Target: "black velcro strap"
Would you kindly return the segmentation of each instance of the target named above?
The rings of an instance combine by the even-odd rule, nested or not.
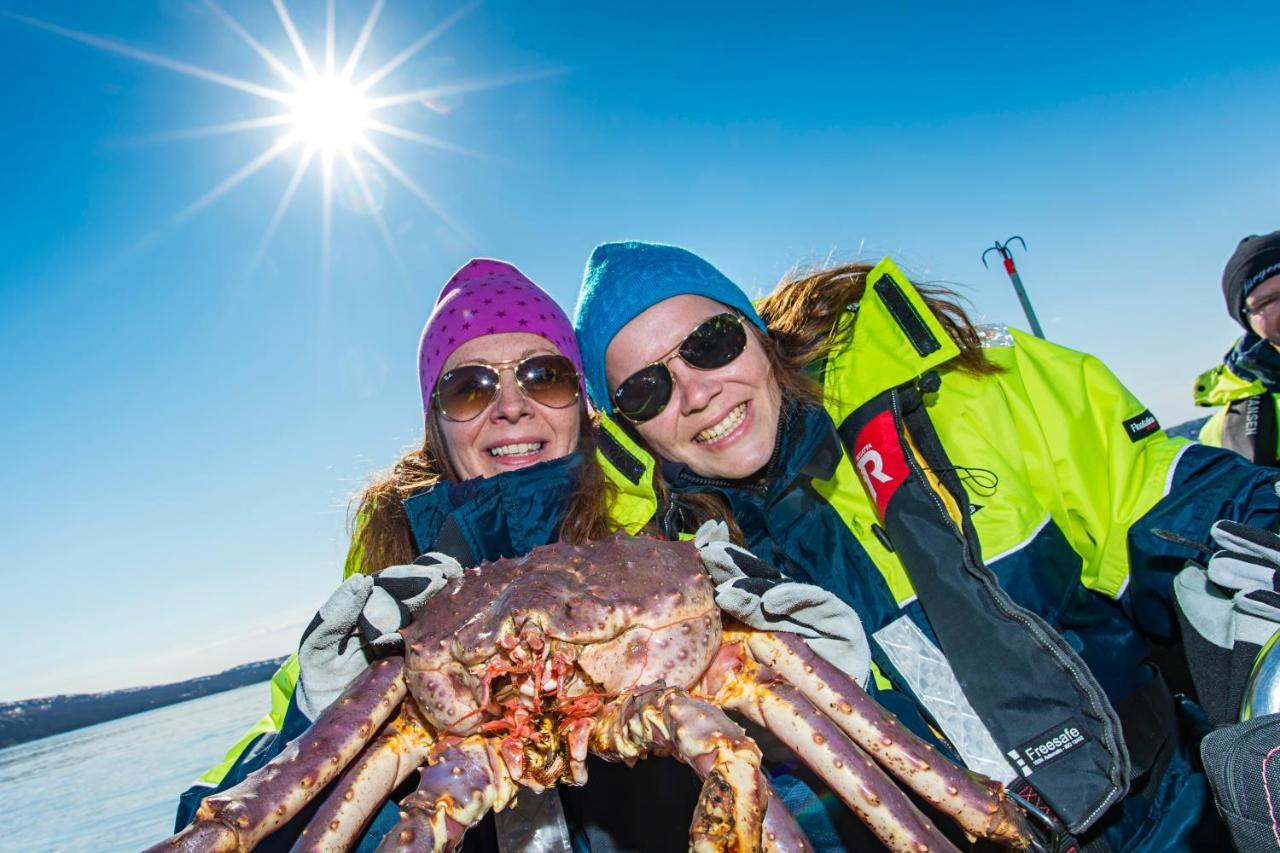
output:
[[[317,612],[306,628],[305,628],[300,641],[304,643],[310,636],[324,621],[319,612]]]
[[[875,281],[874,288],[882,301],[919,355],[926,356],[941,349],[941,344],[924,321],[893,278],[887,274]]]
[[[1273,590],[1262,589],[1258,589],[1245,593],[1242,597],[1280,611],[1280,593]]]
[[[761,597],[775,586],[777,585],[777,581],[764,578],[743,576],[732,581],[732,587],[754,596]]]
[[[783,579],[781,573],[773,566],[744,550],[736,548],[725,548],[737,568],[747,577],[763,579],[775,583]]]
[[[375,586],[381,587],[396,600],[401,603],[422,594],[431,581],[428,577],[420,576],[388,577],[381,573],[374,577]],[[419,566],[427,563],[418,562]],[[437,564],[433,560],[432,565]]]
[[[616,469],[634,485],[639,485],[645,469],[643,462],[627,449],[605,429],[599,429],[598,434],[598,443],[599,449],[612,466]]]
[[[1230,550],[1220,550],[1213,553],[1211,561],[1215,560],[1245,564],[1254,566],[1273,573],[1273,589],[1277,580],[1275,576],[1276,563],[1261,556]],[[1225,562],[1219,564],[1225,566]]]
[[[1233,537],[1245,540],[1263,550],[1280,551],[1280,536],[1262,528],[1244,524],[1229,519],[1218,522],[1215,526],[1215,530],[1228,534]],[[1236,554],[1236,559],[1245,558],[1245,554],[1240,553]],[[1269,566],[1274,565],[1265,561],[1259,564]]]

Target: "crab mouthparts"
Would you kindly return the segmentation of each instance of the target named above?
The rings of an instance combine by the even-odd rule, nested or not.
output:
[[[585,766],[593,718],[606,697],[575,664],[576,647],[546,640],[538,630],[525,630],[519,638],[508,634],[498,641],[498,654],[487,662],[480,678],[482,706],[495,718],[484,724],[481,730],[502,735],[500,750],[513,779],[537,791],[565,781],[578,785],[586,782]]]

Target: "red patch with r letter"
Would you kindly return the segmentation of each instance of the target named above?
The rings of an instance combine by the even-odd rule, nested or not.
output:
[[[853,464],[864,486],[876,505],[879,516],[883,521],[888,503],[893,494],[908,476],[910,471],[900,444],[892,413],[886,410],[872,418],[858,433],[853,444]]]

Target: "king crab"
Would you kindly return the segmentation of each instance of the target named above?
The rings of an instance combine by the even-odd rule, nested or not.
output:
[[[759,748],[724,712],[733,711],[771,731],[821,777],[890,849],[920,853],[956,849],[884,772],[957,822],[966,835],[1025,850],[1031,842],[1024,817],[999,784],[951,764],[871,700],[848,675],[815,654],[795,635],[755,631],[721,619],[710,580],[692,544],[621,535],[586,546],[553,545],[467,570],[430,599],[403,633],[406,655],[377,661],[280,756],[235,787],[204,799],[193,824],[154,850],[247,850],[291,819],[319,792],[329,790],[294,849],[344,849],[353,844],[391,792],[421,767],[420,785],[401,802],[401,823],[385,837],[381,849],[453,849],[486,812],[508,807],[523,786],[537,792],[560,783],[584,785],[588,753],[629,764],[649,754],[674,755],[690,765],[704,781],[690,830],[691,846],[700,850],[807,850],[806,839],[764,779]]]

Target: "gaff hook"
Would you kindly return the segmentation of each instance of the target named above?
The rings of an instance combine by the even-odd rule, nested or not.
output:
[[[994,251],[999,253],[1003,260],[1004,268],[1013,284],[1015,290],[1033,333],[1043,339],[1044,335],[1021,280],[1009,247],[1012,242],[1016,241],[1021,244],[1023,251],[1028,250],[1022,237],[1016,235],[1009,238],[1003,243],[995,241],[993,246],[985,250],[982,255],[983,268],[989,268],[987,264],[987,254]]]

